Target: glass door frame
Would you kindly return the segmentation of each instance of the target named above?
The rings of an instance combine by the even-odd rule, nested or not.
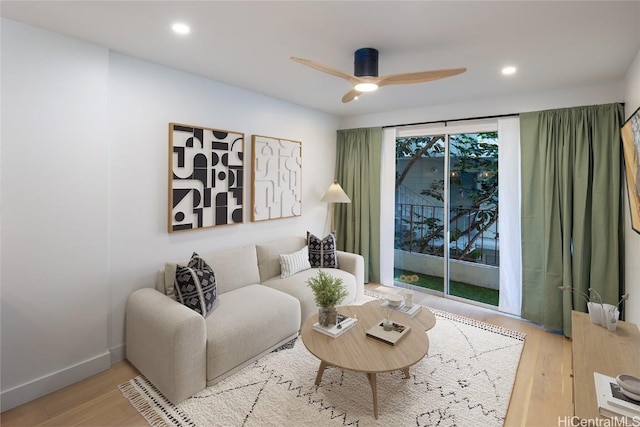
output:
[[[492,309],[498,311],[498,307],[483,303],[455,296],[450,294],[450,226],[449,222],[450,218],[450,152],[449,135],[484,133],[498,131],[498,119],[488,119],[486,120],[478,120],[455,122],[444,122],[401,127],[395,128],[393,144],[394,156],[395,160],[395,138],[426,136],[443,135],[445,140],[444,183],[444,198],[446,201],[443,216],[444,227],[443,231],[444,243],[447,250],[443,250],[443,261],[444,263],[443,274],[444,285],[443,290],[443,297]],[[389,153],[389,146],[385,152]],[[393,206],[395,206],[395,195],[394,200]],[[395,164],[394,166],[394,177],[395,175]],[[439,292],[433,292],[439,294]]]

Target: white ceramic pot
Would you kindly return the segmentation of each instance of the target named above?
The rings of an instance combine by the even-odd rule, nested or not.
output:
[[[598,303],[592,302],[588,302],[587,304],[588,308],[589,316],[592,323],[600,325],[603,325],[602,318],[602,305]]]

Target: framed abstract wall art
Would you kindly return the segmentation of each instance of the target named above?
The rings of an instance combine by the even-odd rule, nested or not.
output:
[[[625,165],[627,185],[629,196],[629,204],[631,216],[631,224],[634,231],[640,233],[640,108],[638,108],[625,123],[621,130]]]
[[[263,136],[252,135],[252,200],[251,221],[259,221],[299,216],[301,215],[301,183],[302,161],[301,142]]]
[[[200,229],[229,224],[243,223],[243,205],[244,133],[173,123],[169,123],[169,207],[168,232]]]

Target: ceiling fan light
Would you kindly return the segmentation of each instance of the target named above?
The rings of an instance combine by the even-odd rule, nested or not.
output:
[[[191,31],[190,27],[186,24],[181,22],[177,22],[172,25],[172,30],[177,34],[182,35],[186,35],[190,33]]]
[[[361,92],[370,92],[374,91],[378,89],[378,85],[374,83],[359,83],[354,86],[354,90]]]

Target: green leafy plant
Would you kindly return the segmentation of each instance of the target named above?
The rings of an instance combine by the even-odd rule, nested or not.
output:
[[[317,275],[307,280],[307,285],[312,289],[317,306],[324,308],[333,307],[341,303],[348,294],[348,293],[343,284],[342,279],[334,277],[321,270],[320,269]]]
[[[397,214],[395,248],[437,256],[443,256],[444,251],[451,249],[450,254],[451,258],[475,262],[482,262],[481,253],[476,247],[477,240],[494,234],[498,218],[498,157],[497,132],[449,135],[449,140],[451,155],[450,173],[449,177],[450,191],[462,195],[457,206],[451,205],[449,214],[451,247],[445,247],[443,215],[437,216],[436,211],[443,208],[436,203],[432,205],[408,204]],[[427,158],[442,158],[445,151],[445,140],[442,135],[396,138],[396,163],[400,160],[405,161],[403,170],[396,174],[396,191],[400,188],[409,174],[410,169]],[[445,179],[433,179],[427,188],[421,189],[420,194],[439,202],[444,202]]]

